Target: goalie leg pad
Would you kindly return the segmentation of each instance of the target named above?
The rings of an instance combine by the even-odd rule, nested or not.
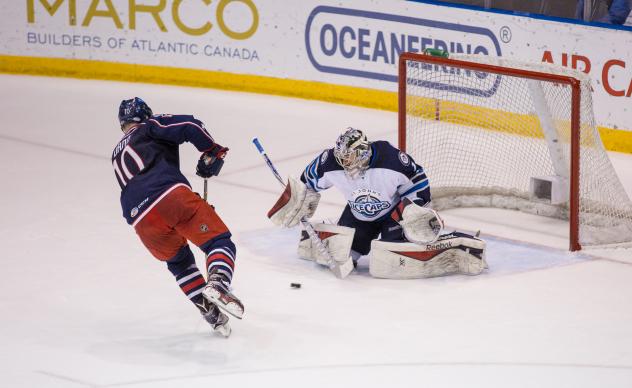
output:
[[[355,231],[353,228],[329,224],[319,223],[312,225],[318,236],[326,247],[329,253],[336,262],[341,263],[345,263],[351,256],[351,248]],[[320,253],[318,249],[312,242],[306,231],[302,231],[298,249],[298,256],[304,259],[310,260],[322,265],[328,265],[326,257]]]
[[[320,194],[310,189],[302,182],[294,178],[289,178],[285,190],[272,208],[268,213],[268,216],[275,225],[287,227],[291,227],[297,225],[302,218],[309,219],[315,212],[320,199]]]
[[[422,245],[407,242],[403,243],[374,240],[372,244],[369,267],[372,277],[391,279],[405,279],[426,278],[454,274],[478,275],[488,267],[485,258],[485,249],[486,245],[484,241],[469,235],[457,232],[441,236],[435,243]]]

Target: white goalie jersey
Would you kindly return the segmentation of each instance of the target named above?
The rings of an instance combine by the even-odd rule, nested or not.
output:
[[[301,176],[301,180],[310,188],[316,191],[321,191],[334,186],[342,192],[355,218],[364,221],[375,221],[391,213],[403,197],[423,205],[430,201],[430,189],[428,179],[422,167],[416,164],[410,156],[394,147],[386,141],[377,141],[370,144],[372,152],[368,169],[359,177],[355,179],[350,178],[336,161],[333,154],[333,149],[326,150],[309,164]]]

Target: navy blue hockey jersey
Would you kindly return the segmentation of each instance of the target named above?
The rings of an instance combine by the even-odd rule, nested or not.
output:
[[[410,156],[396,148],[386,141],[376,141],[371,143],[372,153],[368,168],[362,176],[353,179],[348,176],[334,158],[333,149],[328,149],[310,163],[301,176],[301,180],[310,188],[316,191],[324,190],[334,186],[342,192],[355,218],[364,221],[376,221],[389,214],[403,197],[424,205],[431,201],[429,181],[422,167],[416,164]]]
[[[180,186],[186,186],[190,188],[190,184],[181,172],[179,166],[179,145],[185,142],[191,142],[201,153],[210,150],[215,143],[212,137],[206,130],[202,122],[189,115],[155,115],[131,129],[114,148],[112,155],[112,164],[115,171],[116,178],[121,188],[121,194],[120,198],[123,214],[129,224],[135,225],[156,203],[174,189]]]

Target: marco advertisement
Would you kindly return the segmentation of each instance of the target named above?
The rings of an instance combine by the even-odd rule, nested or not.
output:
[[[266,91],[281,94],[275,87],[286,81],[298,81],[292,88],[305,88],[305,96],[319,92],[317,98],[326,99],[327,86],[348,87],[391,93],[397,91],[397,58],[402,51],[420,52],[427,48],[438,48],[454,53],[470,53],[538,62],[548,62],[579,69],[590,74],[593,81],[595,114],[599,126],[630,131],[632,127],[632,32],[516,16],[394,0],[302,1],[269,0],[17,0],[0,4],[0,70],[18,72],[28,67],[28,60],[45,58],[90,61],[107,64],[109,73],[116,73],[119,65],[135,65],[134,71],[143,72],[143,66],[156,66],[171,69],[187,69],[209,72],[206,78],[221,77],[226,84],[232,82],[241,90]],[[47,65],[45,73],[54,75],[54,65]],[[371,106],[375,97],[367,97],[365,106]],[[28,72],[37,73],[36,64]]]

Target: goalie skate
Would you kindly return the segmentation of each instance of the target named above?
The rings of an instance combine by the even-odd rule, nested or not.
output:
[[[244,312],[244,306],[238,298],[230,292],[228,283],[224,277],[220,274],[210,274],[207,284],[201,294],[210,302],[214,304],[222,310],[239,319],[242,319]]]

